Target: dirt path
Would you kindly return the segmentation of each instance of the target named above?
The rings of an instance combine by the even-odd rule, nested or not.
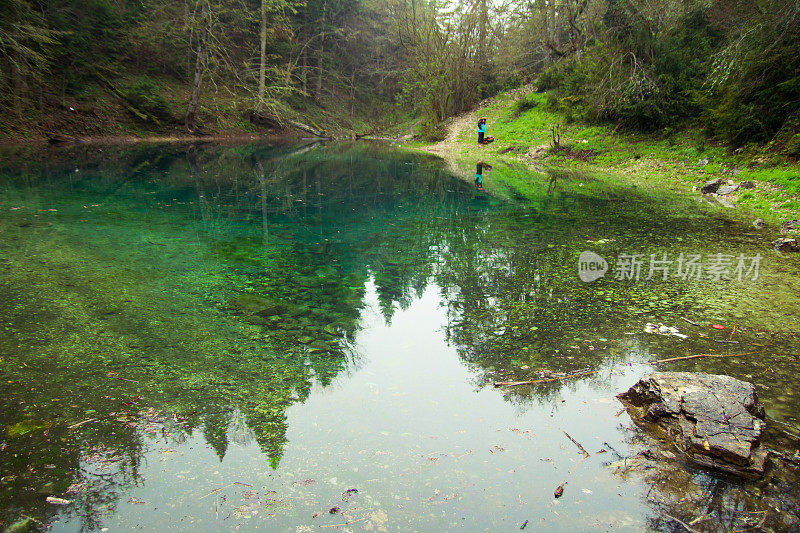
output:
[[[463,132],[469,130],[473,130],[477,133],[477,115],[475,110],[474,110],[453,118],[446,124],[447,132],[444,140],[429,146],[423,147],[422,150],[437,154],[444,154],[451,153],[456,149],[458,136]]]
[[[464,132],[468,132],[473,136],[477,144],[477,122],[480,111],[484,108],[493,104],[496,97],[491,97],[480,102],[475,109],[452,118],[447,121],[446,126],[447,133],[443,141],[421,148],[422,150],[439,155],[454,152],[458,144],[458,138]],[[533,90],[532,86],[528,85],[514,90],[510,94],[514,99]]]

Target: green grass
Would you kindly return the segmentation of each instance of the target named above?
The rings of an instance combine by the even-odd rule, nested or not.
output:
[[[521,96],[506,92],[495,97],[487,107],[476,111],[476,115],[487,117],[487,134],[495,137],[495,144],[481,147],[475,144],[473,130],[461,132],[458,137],[460,145],[452,155],[458,158],[480,158],[496,161],[532,162],[528,154],[531,149],[551,146],[552,128],[559,127],[562,151],[548,151],[540,161],[566,168],[624,176],[627,181],[648,188],[666,188],[681,192],[691,192],[692,188],[717,177],[738,182],[751,179],[758,183],[757,189],[739,192],[738,203],[753,215],[773,222],[800,217],[800,163],[790,158],[769,152],[769,147],[752,145],[735,151],[707,137],[701,129],[670,130],[655,134],[645,134],[616,131],[612,124],[589,124],[571,121],[562,113],[548,109],[548,94],[530,92]],[[496,180],[514,182],[513,172],[496,172]],[[511,148],[504,154],[498,153]]]
[[[745,170],[737,177],[741,180],[753,180],[761,182],[768,182],[783,189],[789,195],[795,196],[800,194],[800,166],[792,168],[754,168]]]

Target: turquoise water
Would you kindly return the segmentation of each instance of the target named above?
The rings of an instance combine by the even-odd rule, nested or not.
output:
[[[526,526],[540,531],[669,529],[677,526],[666,514],[686,521],[709,514],[702,527],[724,530],[751,526],[752,514],[777,503],[769,489],[735,483],[671,462],[659,476],[621,473],[618,464],[652,444],[637,431],[614,397],[652,369],[647,360],[701,353],[749,355],[672,362],[667,369],[726,373],[755,382],[776,428],[775,444],[793,449],[785,433],[798,434],[798,260],[770,252],[771,234],[684,197],[672,197],[574,174],[499,167],[484,178],[485,192],[474,191],[474,163],[452,164],[371,144],[348,145],[79,147],[68,150],[5,153],[0,169],[0,466],[0,527],[21,523],[63,531],[141,528],[147,530],[232,529],[392,531],[493,530]],[[643,279],[616,280],[614,259],[625,253],[677,257],[682,253],[709,261],[718,254],[761,258],[758,275],[729,280]],[[586,284],[578,277],[578,256],[589,249],[613,263],[605,278]],[[686,340],[643,333],[646,322],[663,322],[690,336]],[[764,523],[779,529],[792,521],[794,495]],[[494,381],[542,380],[584,370],[592,374],[514,387],[494,387]],[[517,190],[499,178],[511,174],[528,185]],[[46,503],[48,495],[70,500],[65,506]],[[555,499],[552,491],[566,480],[563,497]],[[692,494],[709,494],[702,510]],[[592,455],[586,460],[569,435]]]

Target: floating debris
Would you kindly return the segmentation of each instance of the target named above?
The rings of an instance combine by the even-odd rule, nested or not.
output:
[[[653,334],[657,334],[667,336],[674,336],[685,340],[688,336],[680,333],[678,328],[673,326],[672,327],[659,323],[660,324],[647,323],[644,328],[645,333]]]

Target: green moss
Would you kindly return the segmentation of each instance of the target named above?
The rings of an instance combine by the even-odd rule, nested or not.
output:
[[[37,431],[49,428],[53,424],[49,421],[42,421],[29,419],[17,423],[7,428],[7,435],[12,438],[18,437]]]

